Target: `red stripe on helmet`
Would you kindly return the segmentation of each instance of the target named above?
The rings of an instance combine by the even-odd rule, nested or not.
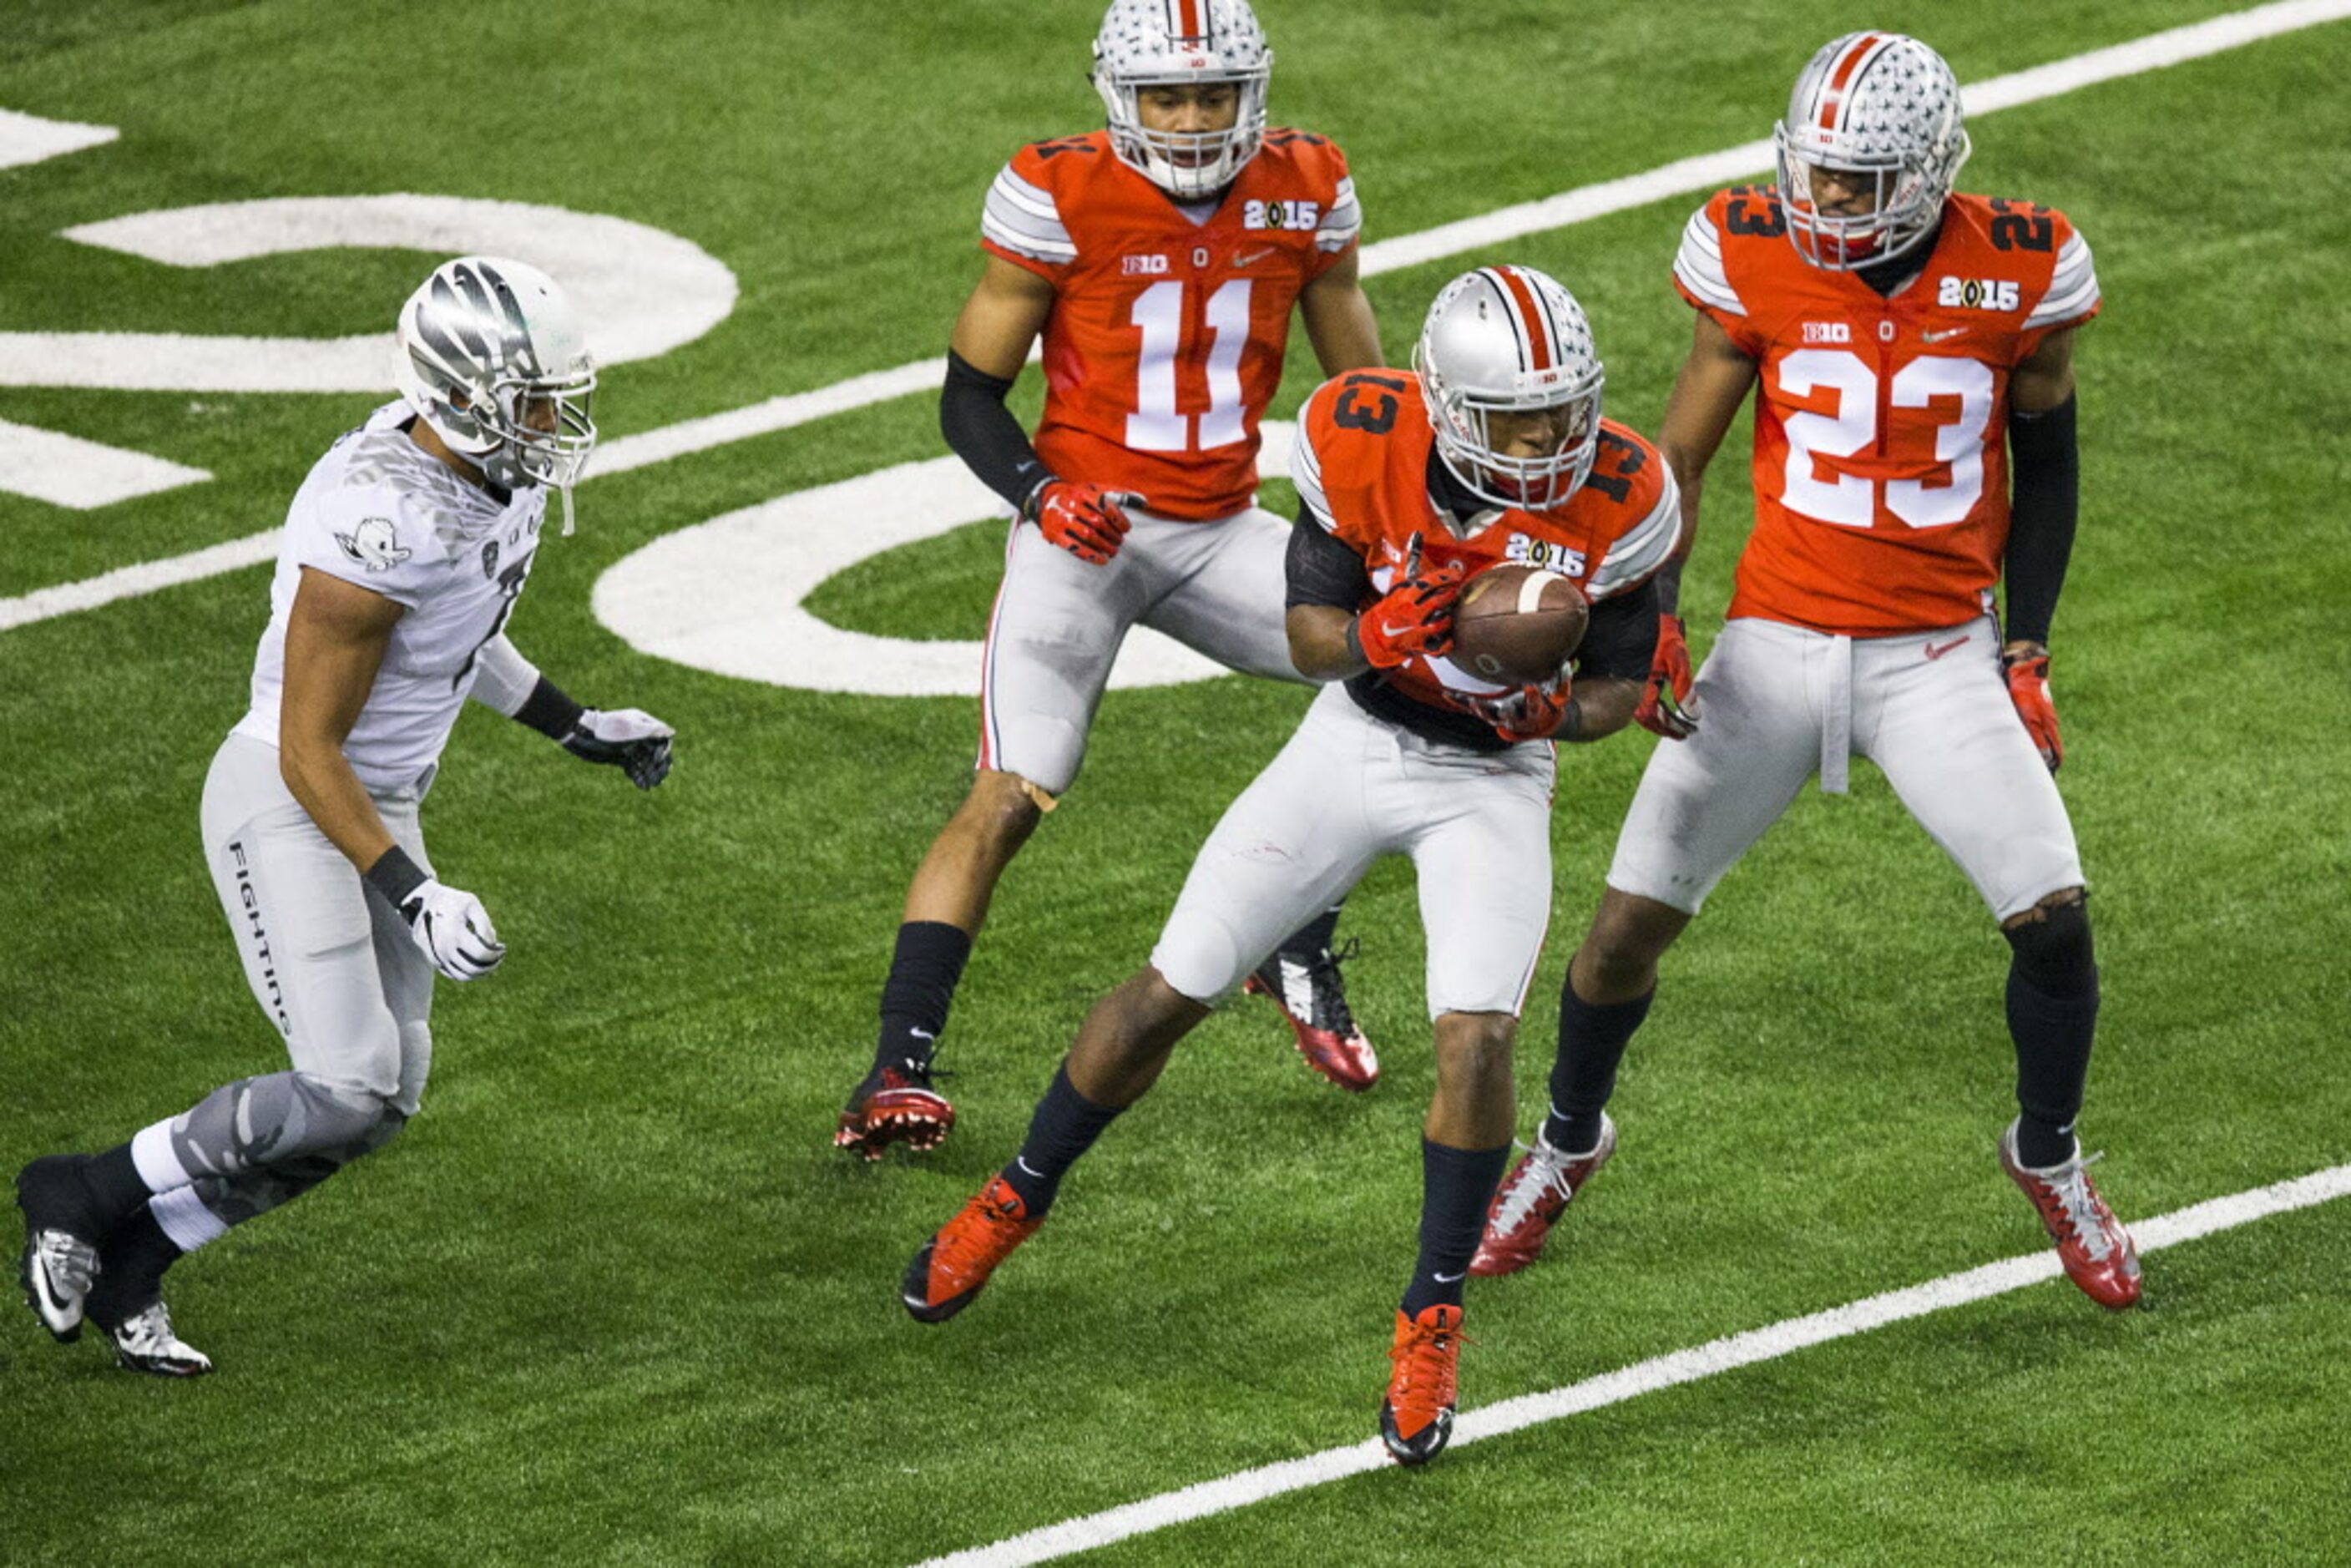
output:
[[[1208,31],[1205,12],[1207,0],[1171,0],[1172,35],[1176,39],[1196,39],[1205,37]]]
[[[1549,321],[1533,287],[1517,267],[1502,267],[1487,269],[1502,285],[1505,298],[1518,318],[1521,335],[1528,346],[1531,371],[1552,370],[1557,359],[1549,330]]]
[[[1834,131],[1844,108],[1848,89],[1865,60],[1884,39],[1882,35],[1865,34],[1857,37],[1834,67],[1823,93],[1818,128],[1825,131]]]

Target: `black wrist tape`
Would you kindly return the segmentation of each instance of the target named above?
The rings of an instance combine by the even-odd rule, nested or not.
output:
[[[365,882],[386,900],[395,911],[430,875],[402,849],[395,844],[384,852],[362,874]]]
[[[584,706],[569,697],[542,674],[514,716],[516,720],[559,742],[569,736],[585,711]]]

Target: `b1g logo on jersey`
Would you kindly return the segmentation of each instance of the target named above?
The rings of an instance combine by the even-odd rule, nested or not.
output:
[[[1533,538],[1524,535],[1513,534],[1508,539],[1505,552],[1507,560],[1531,565],[1572,577],[1582,577],[1588,562],[1584,552],[1552,541]]]
[[[2020,284],[2014,280],[1966,278],[1946,276],[1939,279],[1938,305],[1943,308],[1959,308],[2002,311],[2014,310],[2020,306]]]
[[[1244,227],[1254,229],[1307,230],[1318,226],[1322,212],[1321,204],[1305,201],[1273,201],[1251,200],[1244,204]]]
[[[1170,258],[1163,254],[1152,255],[1126,255],[1122,257],[1122,273],[1126,276],[1163,276],[1171,272]]]
[[[1843,321],[1806,321],[1802,324],[1802,341],[1807,344],[1849,344],[1851,340],[1851,330],[1849,323]]]

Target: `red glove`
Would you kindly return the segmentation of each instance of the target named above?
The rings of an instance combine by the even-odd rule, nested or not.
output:
[[[1698,714],[1688,701],[1692,679],[1683,620],[1673,614],[1660,616],[1658,637],[1643,699],[1633,715],[1635,721],[1661,737],[1675,740],[1686,738],[1697,728]]]
[[[1024,509],[1050,542],[1094,565],[1105,565],[1115,553],[1132,525],[1123,507],[1142,505],[1144,498],[1135,493],[1106,490],[1088,483],[1056,479],[1045,480],[1032,492]]]
[[[1500,739],[1511,744],[1551,738],[1562,727],[1572,701],[1572,682],[1564,674],[1550,685],[1528,685],[1508,696],[1469,700],[1466,706],[1496,730]]]
[[[2055,773],[2063,761],[2063,749],[2059,723],[2048,685],[2049,655],[2044,652],[2033,652],[2029,643],[2018,652],[2002,653],[2002,662],[2011,703],[2050,771]]]
[[[1416,656],[1439,655],[1451,648],[1454,616],[1466,570],[1457,563],[1422,570],[1416,535],[1411,545],[1403,580],[1359,615],[1355,623],[1356,639],[1364,657],[1374,669],[1398,668]]]

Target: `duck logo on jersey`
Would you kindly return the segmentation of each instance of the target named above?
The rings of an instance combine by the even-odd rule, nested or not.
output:
[[[1299,200],[1275,201],[1249,200],[1244,205],[1244,227],[1250,229],[1305,230],[1315,228],[1321,220],[1322,209],[1320,203]]]
[[[351,533],[336,533],[337,542],[348,558],[371,572],[387,570],[409,559],[412,552],[398,542],[396,527],[390,518],[378,517],[363,519]]]

